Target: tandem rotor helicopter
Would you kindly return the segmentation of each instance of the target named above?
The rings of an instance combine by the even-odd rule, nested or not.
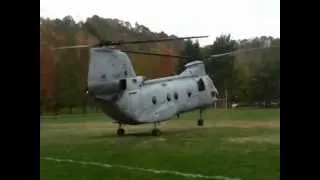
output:
[[[126,44],[156,43],[167,41],[172,41],[195,38],[203,38],[209,36],[201,36],[174,38],[167,38],[150,40],[132,41],[103,41],[95,32],[94,34],[100,42],[94,45],[82,45],[58,47],[53,50],[73,48],[90,48],[87,87],[87,93],[94,98],[96,102],[100,104],[104,114],[112,118],[119,126],[117,130],[117,135],[122,136],[126,133],[122,125],[136,125],[150,123],[155,124],[151,134],[155,136],[160,135],[160,130],[156,127],[160,122],[168,120],[174,116],[178,116],[182,113],[188,112],[194,110],[199,110],[199,117],[197,121],[197,126],[204,126],[204,121],[202,114],[204,110],[212,106],[215,101],[218,101],[218,91],[213,81],[206,73],[204,63],[198,59],[186,64],[183,72],[177,75],[147,80],[142,76],[136,74],[127,53],[183,58],[182,56],[177,56],[166,54],[161,54],[120,50],[115,47]],[[211,56],[212,58],[231,54],[236,52],[230,52]]]

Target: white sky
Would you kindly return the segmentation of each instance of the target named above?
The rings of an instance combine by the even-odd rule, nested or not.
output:
[[[280,0],[187,0],[109,0],[91,0],[87,1],[71,0],[40,0],[40,16],[52,18],[62,18],[70,14],[76,21],[83,20],[94,15],[106,18],[116,18],[121,20],[130,22],[133,27],[135,22],[146,26],[152,31],[158,32],[163,31],[169,35],[173,34],[181,37],[188,36],[209,35],[209,38],[203,38],[199,40],[201,46],[212,44],[216,37],[222,34],[230,33],[233,39],[238,39],[251,38],[264,35],[276,37],[280,37]]]

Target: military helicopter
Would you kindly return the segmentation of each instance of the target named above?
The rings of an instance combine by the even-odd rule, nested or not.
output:
[[[155,136],[160,135],[160,131],[157,127],[160,122],[168,120],[174,116],[178,116],[182,113],[188,112],[194,110],[199,110],[199,117],[197,121],[198,126],[204,126],[204,120],[202,115],[204,110],[212,106],[214,102],[218,100],[217,96],[219,92],[211,78],[206,73],[204,63],[199,60],[195,60],[185,65],[184,71],[177,75],[148,80],[144,77],[136,74],[127,53],[183,58],[185,57],[171,55],[122,50],[115,47],[116,46],[127,44],[154,43],[168,41],[172,41],[195,38],[203,38],[209,36],[191,36],[193,37],[167,38],[151,40],[129,41],[108,41],[100,40],[99,44],[89,45],[81,45],[61,47],[54,48],[55,50],[73,48],[89,48],[89,69],[88,67],[87,93],[94,98],[96,102],[100,104],[104,114],[112,118],[119,126],[117,130],[117,135],[122,136],[125,134],[124,125],[137,125],[149,123],[155,124],[151,134]],[[232,53],[228,53],[223,55],[227,55]]]

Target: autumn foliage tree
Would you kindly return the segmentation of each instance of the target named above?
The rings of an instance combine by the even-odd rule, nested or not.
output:
[[[54,99],[55,99],[54,95],[55,83],[55,70],[53,56],[50,47],[51,46],[46,43],[42,43],[41,45],[40,62],[40,90],[40,104],[46,109],[52,109]]]

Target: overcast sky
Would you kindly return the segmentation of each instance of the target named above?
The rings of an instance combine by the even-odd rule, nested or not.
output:
[[[93,15],[97,15],[106,18],[115,18],[130,22],[133,26],[135,22],[137,22],[148,27],[152,31],[158,32],[163,31],[169,35],[173,34],[179,36],[209,35],[209,38],[199,39],[200,45],[203,46],[208,44],[212,44],[216,37],[222,34],[230,33],[233,39],[237,39],[250,38],[264,35],[276,37],[280,37],[280,0],[187,0],[114,0],[110,1],[106,0],[85,0],[81,1],[77,0],[40,0],[40,16],[52,18],[62,18],[70,14],[76,21],[83,20]]]

